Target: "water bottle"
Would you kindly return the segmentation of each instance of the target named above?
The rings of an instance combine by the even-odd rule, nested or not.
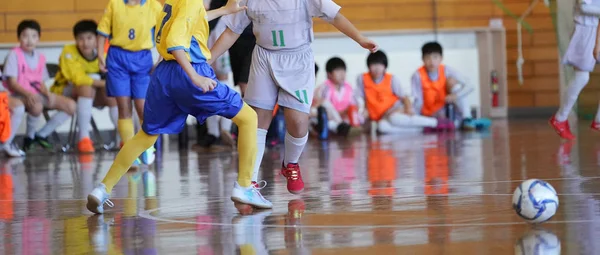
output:
[[[324,107],[319,107],[318,110],[318,122],[317,129],[318,135],[320,140],[324,140],[328,139],[328,118],[326,110]]]

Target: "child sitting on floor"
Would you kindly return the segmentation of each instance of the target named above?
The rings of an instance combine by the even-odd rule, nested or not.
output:
[[[357,93],[358,97],[365,101],[365,104],[370,120],[377,123],[377,131],[381,133],[397,133],[411,131],[420,131],[424,128],[449,129],[453,129],[452,123],[446,120],[438,120],[434,118],[416,115],[409,97],[403,90],[397,77],[386,72],[388,65],[388,59],[384,52],[380,51],[369,54],[367,60],[367,64],[369,71],[359,76],[357,80]]]
[[[346,66],[344,61],[338,57],[333,57],[327,61],[326,65],[327,79],[315,96],[315,100],[313,106],[315,108],[323,107],[327,115],[327,128],[332,132],[342,136],[346,136],[360,134],[362,130],[360,127],[362,121],[359,116],[357,102],[354,91],[351,85],[345,81],[346,77]]]
[[[466,100],[466,96],[473,91],[472,87],[466,85],[465,79],[462,79],[458,73],[453,69],[441,64],[443,50],[441,45],[436,42],[428,42],[422,48],[422,56],[424,65],[416,71],[412,77],[412,92],[415,99],[414,106],[414,111],[426,116],[441,119],[450,119],[451,121],[461,123],[461,127],[465,130],[471,130],[490,127],[491,123],[490,119],[475,119],[472,115]]]

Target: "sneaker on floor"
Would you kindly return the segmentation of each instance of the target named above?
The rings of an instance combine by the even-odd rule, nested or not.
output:
[[[595,130],[600,131],[600,122],[593,121],[591,125],[591,128]]]
[[[263,197],[258,189],[254,186],[247,187],[245,188],[240,186],[238,182],[235,182],[231,198],[232,201],[244,204],[247,204],[257,208],[264,209],[271,209],[273,206],[271,202],[267,200]]]
[[[462,130],[468,131],[472,131],[477,129],[476,124],[474,119],[470,118],[464,118],[462,122]]]
[[[550,118],[549,123],[553,128],[558,135],[562,137],[560,138],[571,140],[575,139],[575,136],[571,133],[570,126],[568,120],[563,121],[561,122],[557,120],[556,119],[554,115]]]
[[[301,174],[299,166],[297,163],[288,163],[286,167],[282,165],[281,173],[287,180],[287,188],[289,192],[293,194],[297,194],[303,191],[304,189],[304,183]]]
[[[95,149],[92,140],[88,137],[84,137],[86,138],[81,139],[78,144],[78,151],[81,153],[94,153],[95,151]]]
[[[104,206],[105,202],[109,207],[113,207],[114,205],[109,199],[110,196],[106,190],[106,186],[101,183],[88,195],[87,200],[87,204],[86,206],[89,211],[94,213],[97,214],[103,214],[104,212]]]
[[[34,139],[27,137],[25,137],[24,140],[23,147],[23,151],[26,152],[30,151],[33,147],[35,142]]]
[[[38,144],[45,149],[51,149],[53,148],[53,144],[49,142],[48,137],[43,137],[36,135],[34,141],[34,142]]]
[[[144,152],[142,153],[141,158],[142,163],[146,165],[151,165],[155,160],[155,149],[153,146],[149,148]]]
[[[486,118],[477,118],[479,119],[474,119],[474,123],[477,129],[480,130],[488,129],[491,126],[492,122],[490,119]]]
[[[9,145],[4,145],[3,148],[5,152],[5,154],[9,157],[21,157],[25,156],[25,152],[17,147],[16,144],[12,143]]]

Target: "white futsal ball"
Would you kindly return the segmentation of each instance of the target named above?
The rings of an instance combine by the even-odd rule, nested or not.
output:
[[[559,200],[555,189],[548,183],[544,181],[536,179],[531,179],[523,182],[518,186],[514,192],[512,201],[513,207],[517,214],[530,223],[539,223],[544,222],[551,218],[555,214],[559,204]]]
[[[531,230],[518,240],[515,245],[515,255],[561,255],[561,243],[559,238],[551,232],[544,230]]]

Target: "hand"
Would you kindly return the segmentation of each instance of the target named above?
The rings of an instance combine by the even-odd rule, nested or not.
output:
[[[197,74],[192,77],[191,78],[192,82],[198,87],[202,89],[204,93],[205,93],[212,90],[216,87],[217,83],[217,82],[213,80],[206,77],[201,76]]]
[[[415,115],[415,113],[413,109],[412,108],[411,106],[410,108],[406,108],[404,111],[404,114],[411,116]]]
[[[600,55],[600,45],[596,44],[596,45],[593,52],[594,56],[594,59],[598,60],[598,59]]]
[[[247,6],[239,6],[239,1],[241,0],[228,0],[226,5],[223,7],[225,12],[228,14],[231,14],[239,12],[247,9]]]
[[[99,66],[100,72],[105,73],[107,73],[105,58],[99,56],[98,59]]]
[[[376,43],[369,39],[365,37],[362,37],[358,42],[361,46],[362,47],[370,51],[371,52],[375,52],[378,50],[378,46]]]
[[[450,94],[446,96],[445,101],[445,102],[450,103],[454,103],[456,101],[457,97],[455,94]]]

